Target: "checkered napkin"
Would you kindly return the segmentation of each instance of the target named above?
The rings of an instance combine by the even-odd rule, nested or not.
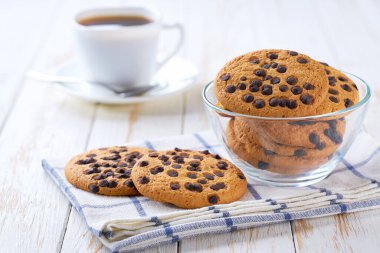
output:
[[[189,210],[180,209],[168,204],[159,203],[144,197],[110,197],[97,195],[77,189],[68,183],[65,178],[63,168],[65,160],[50,160],[51,166],[46,160],[42,161],[43,168],[51,177],[83,218],[89,228],[99,239],[103,244],[113,252],[128,252],[177,241],[191,236],[228,232],[239,229],[263,225],[283,221],[308,218],[369,209],[380,206],[380,172],[378,164],[380,163],[380,145],[364,132],[361,132],[352,147],[335,171],[328,178],[313,186],[298,188],[272,188],[256,182],[249,182],[247,193],[241,200],[230,204],[219,205]],[[147,147],[153,149],[169,149],[176,147],[202,150],[207,148],[212,152],[228,157],[216,138],[211,131],[143,142],[133,144]]]

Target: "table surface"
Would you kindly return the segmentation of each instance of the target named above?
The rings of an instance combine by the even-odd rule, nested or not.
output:
[[[378,99],[380,94],[378,84],[380,49],[380,2],[375,0],[355,1],[249,1],[242,0],[232,1],[200,0],[122,1],[46,0],[26,1],[1,0],[0,6],[0,101],[0,252],[108,252],[92,234],[61,192],[41,169],[40,160],[45,157],[77,154],[90,148],[143,139],[182,134],[208,129],[209,125],[203,109],[200,94],[203,85],[214,77],[218,70],[226,61],[239,54],[261,48],[284,48],[296,50],[358,75],[365,79],[373,88],[374,94],[365,124],[365,129],[380,141]],[[184,24],[186,31],[186,40],[179,54],[195,63],[200,71],[199,81],[188,92],[138,105],[110,106],[85,102],[57,91],[52,85],[26,79],[24,74],[29,68],[48,72],[75,56],[70,24],[73,14],[83,8],[98,5],[119,5],[140,2],[148,3],[161,11],[166,21],[178,21]],[[378,252],[380,245],[380,210],[376,210],[305,220],[298,220],[225,234],[184,240],[176,244],[150,249],[145,252],[367,252]],[[175,41],[175,34],[167,33],[162,40],[162,50],[168,49]]]

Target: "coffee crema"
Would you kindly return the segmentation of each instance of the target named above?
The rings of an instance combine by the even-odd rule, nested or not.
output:
[[[90,26],[107,25],[128,26],[137,26],[149,24],[153,21],[143,16],[139,16],[117,15],[110,15],[108,16],[96,16],[86,17],[78,20],[78,23],[85,26]]]

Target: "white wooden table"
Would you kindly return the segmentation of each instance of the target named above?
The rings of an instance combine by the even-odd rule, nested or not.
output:
[[[53,157],[61,154],[72,155],[90,148],[143,139],[194,132],[209,128],[200,97],[202,86],[215,75],[218,69],[229,59],[244,52],[261,48],[287,48],[299,51],[361,76],[372,85],[374,92],[372,103],[366,122],[366,129],[380,142],[380,113],[378,107],[380,68],[380,1],[371,0],[359,1],[284,1],[206,1],[202,0],[180,1],[176,0],[144,1],[154,6],[162,12],[166,21],[181,21],[186,28],[186,39],[180,55],[193,61],[200,69],[199,82],[188,92],[143,104],[126,106],[111,106],[87,103],[59,92],[51,85],[25,79],[24,72],[31,68],[48,71],[74,56],[70,24],[72,14],[83,8],[96,5],[122,5],[132,1],[71,1],[45,0],[28,1],[0,0],[0,11],[0,252],[108,252],[87,229],[77,213],[41,168],[40,160],[45,157]],[[380,209],[363,212],[306,220],[294,221],[220,235],[190,239],[171,245],[152,249],[145,252],[292,252],[380,252]],[[163,42],[168,49],[175,38],[167,35]]]

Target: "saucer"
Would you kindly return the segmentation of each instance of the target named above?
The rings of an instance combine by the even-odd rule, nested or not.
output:
[[[92,85],[89,83],[78,84],[70,83],[57,83],[56,87],[60,90],[66,93],[85,100],[98,103],[111,104],[121,104],[140,103],[162,97],[182,91],[191,86],[195,82],[198,75],[198,70],[191,62],[179,57],[173,57],[169,62],[158,71],[152,83],[158,83],[159,87],[153,89],[141,95],[127,97],[123,97],[113,92],[107,88],[99,85]],[[58,75],[83,78],[83,71],[78,62],[72,61],[57,68],[54,74]]]

